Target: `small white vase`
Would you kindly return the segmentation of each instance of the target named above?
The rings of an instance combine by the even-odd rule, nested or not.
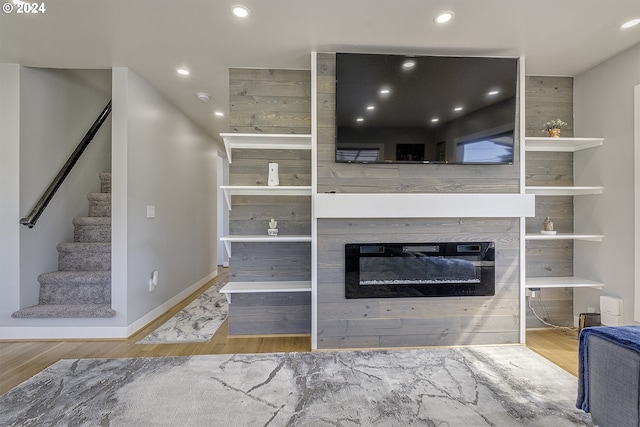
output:
[[[268,185],[271,186],[275,186],[279,185],[278,164],[279,163],[269,163]]]

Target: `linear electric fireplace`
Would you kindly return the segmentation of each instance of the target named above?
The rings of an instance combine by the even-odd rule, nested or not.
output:
[[[439,242],[435,243],[403,243],[345,244],[345,293],[347,299],[362,298],[442,297],[447,296],[493,296],[495,292],[495,248],[493,242]]]

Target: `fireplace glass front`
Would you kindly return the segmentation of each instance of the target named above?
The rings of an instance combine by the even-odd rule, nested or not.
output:
[[[457,296],[492,296],[495,292],[495,246],[493,242],[439,242],[429,243],[345,244],[345,298],[391,298]]]

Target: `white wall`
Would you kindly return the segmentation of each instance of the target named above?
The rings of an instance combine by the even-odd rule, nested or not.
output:
[[[114,110],[122,108],[127,112],[114,117],[113,164],[113,185],[114,293],[119,302],[123,299],[122,288],[126,288],[126,311],[127,325],[142,325],[167,309],[163,304],[174,304],[172,299],[199,286],[217,274],[216,229],[216,169],[218,144],[161,95],[155,88],[130,69],[114,69]],[[155,291],[150,292],[148,282],[153,271],[159,271],[159,283]],[[150,220],[146,215],[148,205],[155,206],[156,217]],[[125,244],[124,254],[114,252]]]
[[[20,247],[19,174],[20,126],[20,66],[16,64],[0,64],[0,237],[0,300],[0,318],[7,318],[20,304],[20,268],[19,257]]]
[[[599,308],[599,295],[609,295],[624,299],[624,323],[633,323],[634,303],[634,284],[635,264],[640,262],[634,251],[634,230],[635,216],[640,214],[634,212],[634,87],[640,83],[640,44],[575,77],[574,84],[574,95],[575,135],[585,137],[604,137],[605,141],[602,147],[575,153],[575,185],[604,185],[604,195],[574,198],[576,232],[603,233],[605,237],[602,243],[586,242],[575,242],[574,271],[575,275],[602,281],[606,285],[601,292],[589,289],[575,289],[574,294],[574,314],[586,312],[589,307]]]

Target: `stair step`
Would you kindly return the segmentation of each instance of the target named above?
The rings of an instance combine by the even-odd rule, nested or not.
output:
[[[90,193],[86,196],[89,201],[88,217],[111,217],[111,193]]]
[[[58,255],[58,269],[61,271],[111,271],[111,243],[93,242],[72,242],[70,243],[61,243],[57,245]]]
[[[22,309],[12,314],[12,318],[107,318],[114,317],[116,313],[108,304],[51,304],[49,305],[36,305]]]
[[[42,274],[37,279],[40,284],[39,305],[56,304],[110,304],[111,298],[111,271],[56,271]]]
[[[74,231],[74,242],[111,242],[111,217],[77,217],[73,219]]]
[[[103,172],[99,174],[99,176],[101,183],[101,192],[104,193],[111,193],[111,172]]]

